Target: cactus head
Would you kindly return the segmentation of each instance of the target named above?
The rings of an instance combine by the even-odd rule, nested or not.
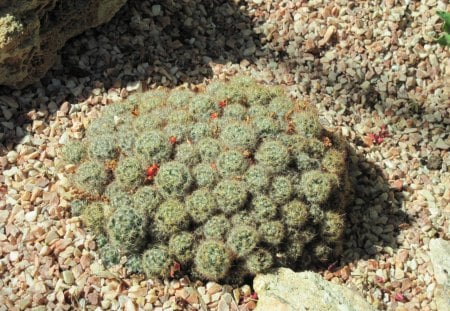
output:
[[[196,252],[195,261],[195,265],[197,272],[201,274],[204,277],[210,280],[218,280],[224,278],[227,274],[230,268],[232,259],[231,255],[229,251],[224,244],[218,241],[208,239],[201,242]]]

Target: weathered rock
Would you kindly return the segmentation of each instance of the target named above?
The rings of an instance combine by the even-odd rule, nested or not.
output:
[[[22,1],[0,0],[0,85],[4,85],[19,88],[34,82],[43,76],[56,60],[57,52],[65,43],[68,39],[81,33],[89,28],[97,26],[110,20],[127,0],[42,0]]]
[[[430,250],[429,254],[433,266],[435,277],[437,284],[436,289],[434,293],[435,297],[435,302],[438,310],[450,310],[450,242],[442,239],[432,239],[429,244]]]
[[[318,274],[311,272],[306,272],[296,273],[289,269],[284,268],[280,268],[272,274],[257,275],[254,281],[254,288],[258,295],[259,299],[255,311],[274,310],[285,311],[304,310],[329,311],[334,310],[341,311],[376,310],[367,301],[356,292],[348,288],[326,281]]]

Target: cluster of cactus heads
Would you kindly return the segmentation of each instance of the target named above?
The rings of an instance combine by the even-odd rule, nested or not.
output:
[[[183,87],[173,90],[158,90],[132,96],[127,101],[106,107],[102,115],[87,127],[85,140],[69,142],[63,149],[63,160],[76,165],[76,170],[72,177],[75,186],[88,198],[86,204],[74,203],[74,208],[97,237],[101,257],[107,265],[117,264],[121,256],[127,256],[127,267],[133,272],[143,272],[149,277],[166,277],[172,273],[174,264],[179,264],[184,272],[206,279],[240,283],[244,277],[251,276],[277,266],[302,267],[312,262],[325,263],[342,251],[342,239],[348,185],[345,144],[338,136],[322,128],[315,111],[306,104],[292,101],[280,88],[259,85],[247,77],[237,77],[227,82],[213,82],[200,94]]]

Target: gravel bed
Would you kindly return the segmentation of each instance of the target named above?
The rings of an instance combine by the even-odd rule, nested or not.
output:
[[[194,88],[201,88],[214,78],[223,80],[238,73],[250,74],[263,83],[285,85],[293,97],[311,103],[317,107],[324,125],[343,134],[352,146],[351,177],[354,187],[354,199],[349,210],[344,256],[330,266],[313,268],[328,280],[356,289],[372,304],[382,310],[437,310],[433,296],[436,283],[428,255],[430,238],[438,237],[449,240],[450,190],[450,83],[450,51],[432,42],[442,27],[435,10],[450,10],[448,1],[427,0],[423,1],[319,1],[250,0],[244,1],[130,1],[111,22],[71,40],[61,52],[61,59],[40,82],[22,90],[0,89],[0,245],[0,310],[67,310],[71,309],[180,310],[252,310],[257,302],[249,285],[238,288],[216,283],[202,284],[186,278],[160,281],[131,276],[120,266],[106,271],[100,263],[92,235],[83,229],[79,219],[70,215],[69,204],[72,194],[68,181],[62,174],[58,149],[71,137],[80,137],[89,119],[96,117],[104,106],[127,97],[131,93],[163,86],[171,87],[185,83]]]

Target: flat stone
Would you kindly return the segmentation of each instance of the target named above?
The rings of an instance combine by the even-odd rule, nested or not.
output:
[[[256,310],[260,311],[269,310],[288,311],[292,310],[339,311],[356,311],[363,310],[367,311],[376,310],[367,301],[356,292],[348,288],[326,281],[318,274],[311,272],[306,272],[296,273],[289,269],[281,268],[276,270],[271,274],[258,274],[254,280],[253,286],[259,298]]]
[[[72,271],[68,270],[64,271],[63,270],[62,276],[63,274],[63,279],[66,284],[71,285],[73,284],[75,280]]]
[[[432,239],[429,244],[430,250],[429,254],[433,267],[435,275],[436,280],[438,284],[445,285],[450,287],[450,242],[442,239]]]

